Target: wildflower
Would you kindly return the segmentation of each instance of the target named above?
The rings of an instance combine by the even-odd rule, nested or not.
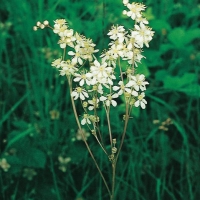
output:
[[[74,75],[74,73],[79,69],[76,68],[74,63],[73,63],[69,60],[65,61],[62,61],[60,65],[61,65],[61,70],[58,71],[60,71],[60,75],[62,76],[67,75],[67,76]]]
[[[154,36],[154,31],[151,31],[151,27],[150,29],[147,25],[146,27],[143,23],[140,23],[140,25],[135,24],[135,31],[132,31],[131,33],[131,37],[135,38],[135,43],[134,45],[138,48],[143,48],[143,44],[147,45],[145,46],[148,47],[149,47],[149,44],[148,44],[152,39],[153,34]]]
[[[63,35],[63,34],[67,28],[68,28],[66,24],[67,24],[65,19],[58,19],[53,22],[55,23],[54,26],[53,32],[57,34],[62,37]]]
[[[37,172],[33,169],[29,168],[25,168],[23,173],[23,177],[27,178],[30,182],[33,178],[33,177],[37,175]]]
[[[59,59],[54,60],[51,65],[54,67],[59,68],[61,67],[62,58],[57,58]]]
[[[77,87],[71,94],[71,96],[75,99],[73,100],[77,100],[79,97],[81,100],[85,100],[85,98],[89,98],[89,96],[87,92],[82,88],[81,87]]]
[[[81,124],[83,125],[87,124],[91,124],[91,122],[88,114],[84,114],[83,117],[82,121],[81,119]]]
[[[138,98],[136,102],[134,103],[135,107],[141,106],[142,109],[145,109],[146,107],[147,101],[144,99],[145,95],[143,91],[137,98]]]
[[[60,44],[60,48],[64,48],[63,49],[67,47],[65,46],[69,46],[73,48],[74,46],[73,42],[75,41],[75,37],[73,35],[73,30],[71,31],[69,31],[68,36],[61,37],[59,41],[58,42],[59,46]]]
[[[113,55],[113,52],[110,50],[107,51],[103,51],[105,52],[100,56],[102,58],[102,62],[106,62],[108,65],[109,66],[113,65],[111,66],[116,67],[116,59]]]
[[[88,85],[90,85],[90,81],[92,76],[92,74],[88,72],[89,73],[83,74],[85,73],[81,74],[75,73],[74,76],[75,76],[74,80],[75,82],[79,82],[79,85],[82,86],[86,83]]]
[[[114,94],[110,95],[112,94],[110,94],[105,97],[106,96],[102,96],[100,97],[100,101],[101,101],[105,102],[106,106],[108,106],[109,108],[110,104],[115,107],[117,106],[117,102],[114,100],[112,100],[118,97],[118,94],[116,93]]]
[[[0,166],[6,173],[8,170],[11,166],[10,165],[5,158],[2,158],[0,161]]]
[[[128,84],[128,86],[133,86],[136,91],[139,91],[139,88],[141,91],[145,91],[146,89],[146,85],[150,84],[146,81],[145,80],[145,76],[142,74],[138,74],[135,76],[130,76],[130,80]]]
[[[81,50],[80,46],[76,45],[78,46],[75,46],[74,51],[75,49],[75,52],[71,51],[68,52],[69,55],[73,56],[72,61],[74,64],[80,63],[78,64],[82,65],[83,63],[82,57],[80,51]]]
[[[95,59],[94,64],[90,69],[93,76],[93,79],[91,80],[91,84],[94,85],[98,83],[103,84],[107,84],[108,82],[111,86],[113,84],[112,81],[112,79],[115,79],[115,76],[111,73],[113,72],[113,68],[106,65],[108,64],[105,62],[101,64],[96,60]]]
[[[145,10],[146,6],[140,3],[133,3],[135,2],[131,3],[133,4],[127,3],[127,1],[125,1],[125,6],[130,10],[128,11],[124,10],[123,13],[123,14],[129,16],[127,17],[131,17],[134,21],[136,18],[140,18],[142,15],[141,16],[141,11]]]
[[[62,172],[66,172],[67,171],[67,167],[68,163],[72,160],[71,159],[70,157],[63,158],[65,157],[59,156],[58,158],[59,164],[59,168]]]
[[[123,43],[123,42],[125,38],[125,30],[123,26],[113,26],[112,28],[107,35],[111,36],[110,37],[110,39],[114,40],[118,40],[120,42],[118,43]]]
[[[113,89],[115,91],[119,90],[118,93],[118,95],[122,95],[126,90],[127,93],[131,93],[131,89],[124,85],[123,81],[119,81],[118,85],[120,86],[114,86]]]

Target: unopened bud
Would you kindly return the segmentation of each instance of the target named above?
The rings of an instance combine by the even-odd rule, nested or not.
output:
[[[39,21],[35,24],[39,27],[41,24],[41,22]]]
[[[37,29],[37,26],[33,26],[33,30],[36,31],[37,31],[38,27]]]
[[[117,148],[115,147],[112,148],[112,152],[114,155],[117,151]]]
[[[50,23],[46,20],[42,23],[46,26],[50,25],[48,24]]]

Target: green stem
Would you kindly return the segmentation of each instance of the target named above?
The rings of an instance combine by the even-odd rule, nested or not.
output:
[[[105,107],[106,114],[108,125],[108,127],[110,139],[111,149],[112,147],[112,136],[111,127],[109,115],[110,111],[110,107],[106,107],[106,105],[104,105]],[[108,108],[108,109],[107,110],[107,108]]]
[[[68,81],[70,90],[70,94],[73,110],[77,124],[82,136],[82,138],[90,155],[94,162],[101,177],[108,191],[109,195],[111,195],[111,192],[105,179],[96,161],[96,159],[95,159],[93,154],[87,142],[83,131],[82,130],[78,117],[78,115],[76,109],[74,100],[71,94],[72,92],[72,84],[70,79],[68,76]]]
[[[116,168],[116,164],[115,160],[112,164],[112,189],[111,193],[110,200],[114,200],[115,190],[115,180]]]

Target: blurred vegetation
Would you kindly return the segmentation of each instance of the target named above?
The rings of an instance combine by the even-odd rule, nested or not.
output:
[[[56,0],[20,1],[16,0],[6,1],[1,0],[0,15],[0,134],[0,200],[79,200],[108,199],[106,190],[79,135],[70,104],[69,93],[65,78],[59,76],[57,71],[50,66],[51,62],[60,55],[59,47],[56,36],[47,30],[34,32],[32,28],[38,21],[49,20],[51,24],[55,19],[65,18],[73,29],[93,39],[99,49],[106,48],[108,41],[106,34],[113,24],[119,24],[131,29],[130,21],[122,15],[123,7],[121,0]],[[148,105],[146,110],[134,110],[134,117],[129,124],[128,131],[117,169],[117,200],[198,200],[200,196],[200,67],[200,5],[197,0],[188,1],[184,0],[144,0],[143,3],[148,6],[145,14],[155,32],[154,40],[150,43],[150,48],[144,50],[145,59],[143,60],[139,70],[147,76],[150,83],[147,92]],[[110,176],[107,159],[103,154],[92,136],[88,134],[88,139],[106,177]],[[116,138],[119,124],[121,111],[120,107],[113,112],[113,123],[116,127]]]

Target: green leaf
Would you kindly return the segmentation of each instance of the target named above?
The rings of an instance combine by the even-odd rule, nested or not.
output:
[[[160,31],[164,29],[169,30],[171,29],[170,24],[164,20],[156,19],[157,20],[153,20],[150,22],[150,26],[151,26],[153,30]]]
[[[36,148],[31,147],[29,148],[23,150],[25,151],[20,151],[18,155],[18,157],[23,165],[28,167],[43,168],[45,167],[46,160],[46,156],[44,152]]]
[[[185,73],[184,75],[180,77],[176,76],[172,76],[168,75],[164,77],[163,81],[164,85],[165,88],[177,91],[183,92],[188,95],[196,97],[200,97],[200,87],[197,82],[197,78],[196,74],[192,73]]]
[[[173,29],[169,34],[168,37],[169,41],[173,43],[177,48],[183,48],[185,44],[185,39],[184,41],[185,34],[186,34],[184,29],[182,28],[177,28]]]
[[[144,61],[141,63],[139,63],[137,68],[136,69],[136,73],[139,74],[144,74],[147,78],[150,74],[150,72],[145,62]]]
[[[187,31],[184,38],[185,42],[185,44],[187,44],[191,42],[193,41],[191,40],[193,40],[200,37],[200,29],[191,29]]]

